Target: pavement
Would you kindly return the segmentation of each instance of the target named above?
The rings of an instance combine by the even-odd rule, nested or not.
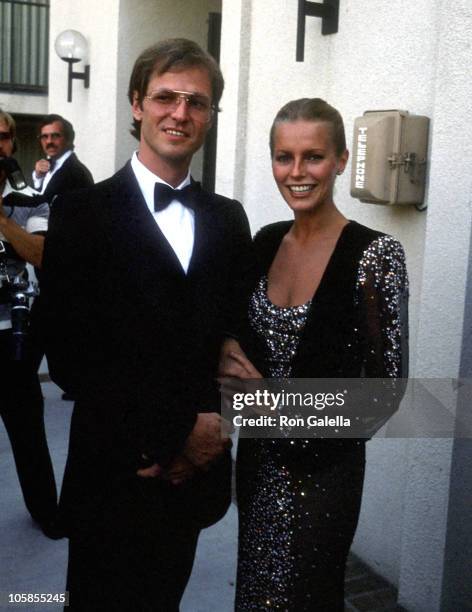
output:
[[[49,540],[32,522],[23,502],[9,443],[3,424],[0,419],[0,603],[0,611],[11,612],[16,609],[32,612],[58,612],[61,608],[58,604],[24,605],[6,605],[6,593],[64,593],[67,556],[67,543],[65,539],[57,541]],[[200,537],[194,568],[181,605],[181,612],[231,612],[233,607],[237,549],[237,512],[234,502],[224,519],[214,526],[203,531]],[[350,612],[375,612],[403,609],[396,605],[396,592],[388,583],[374,574],[358,559],[352,556],[349,561],[346,582],[346,610]],[[51,382],[44,382],[42,386],[45,399],[45,419],[48,441],[57,481],[60,486],[66,459],[72,402],[62,401],[60,389]]]
[[[31,612],[58,612],[62,607],[58,605],[5,605],[5,593],[64,593],[67,558],[67,539],[55,541],[46,538],[32,522],[23,502],[9,442],[3,423],[0,418],[0,602],[0,611],[11,612],[16,609]],[[215,526],[202,531],[200,538],[193,572],[181,605],[181,612],[231,611],[233,607],[237,549],[237,512],[233,503],[225,518]],[[45,422],[49,447],[54,467],[57,484],[61,483],[67,454],[70,420],[73,403],[61,400],[61,390],[50,381],[42,384],[45,401]]]

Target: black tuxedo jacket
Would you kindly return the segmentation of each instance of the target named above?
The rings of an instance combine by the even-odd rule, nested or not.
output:
[[[88,169],[77,157],[75,153],[72,153],[60,168],[54,173],[45,190],[44,195],[48,196],[48,201],[51,202],[52,198],[57,195],[61,195],[68,192],[90,187],[94,184],[92,175]]]
[[[180,452],[195,423],[197,412],[219,410],[215,378],[220,345],[227,332],[236,333],[244,316],[252,266],[250,230],[242,206],[235,201],[200,190],[196,199],[194,248],[188,272],[184,273],[179,262],[148,209],[129,163],[115,175],[91,189],[67,195],[67,207],[58,199],[53,207],[45,247],[42,283],[44,341],[52,380],[78,398],[73,415],[69,454],[63,488],[62,505],[67,515],[80,521],[106,493],[108,486],[123,486],[123,479],[134,478],[143,452],[163,466]],[[197,506],[211,511],[202,518],[201,523],[213,522],[212,509],[220,503],[220,512],[229,501],[229,456],[216,468],[166,493],[166,484],[162,483],[163,496],[168,494],[170,506],[176,501],[198,515]]]

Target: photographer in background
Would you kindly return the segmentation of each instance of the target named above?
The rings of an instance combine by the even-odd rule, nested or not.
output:
[[[1,372],[0,413],[10,440],[20,483],[25,503],[33,519],[47,536],[55,539],[61,536],[56,524],[57,496],[55,480],[45,434],[43,400],[39,379],[27,346],[20,360],[15,359],[11,315],[11,293],[8,281],[4,276],[0,281],[0,368]],[[45,233],[47,229],[49,210],[47,203],[33,208],[8,206],[9,196],[14,191],[8,179],[6,171],[2,165],[2,160],[11,157],[15,150],[15,123],[11,115],[0,110],[0,248],[2,260],[5,264],[3,271],[10,277],[26,274],[26,262],[38,267],[41,263]],[[28,187],[20,191],[27,196],[35,193]]]

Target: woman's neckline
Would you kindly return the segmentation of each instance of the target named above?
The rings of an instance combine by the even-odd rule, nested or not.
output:
[[[290,306],[282,306],[275,303],[269,298],[268,276],[270,268],[265,275],[267,280],[265,290],[265,295],[269,303],[274,307],[280,309],[286,309],[299,308],[307,305],[311,306],[315,299],[326,277],[328,271],[333,261],[335,255],[346,233],[346,229],[356,223],[348,218],[347,223],[342,228],[337,239],[319,282],[311,298],[305,302],[306,303]],[[284,237],[293,225],[293,221],[284,233],[280,242],[279,247]],[[276,252],[277,254],[278,248]]]
[[[265,299],[270,306],[278,310],[283,311],[288,311],[297,309],[302,308],[307,308],[311,305],[312,299],[307,300],[305,303],[291,306],[281,306],[272,302],[268,294],[268,278],[267,274],[264,274],[261,279],[263,283],[261,289],[263,293]]]

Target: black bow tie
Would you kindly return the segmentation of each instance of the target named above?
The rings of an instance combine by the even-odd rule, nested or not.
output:
[[[187,207],[192,209],[195,208],[195,197],[197,189],[196,184],[192,183],[181,189],[175,189],[163,183],[156,182],[154,189],[154,208],[155,212],[159,212],[165,209],[169,205],[172,200],[177,200]]]

